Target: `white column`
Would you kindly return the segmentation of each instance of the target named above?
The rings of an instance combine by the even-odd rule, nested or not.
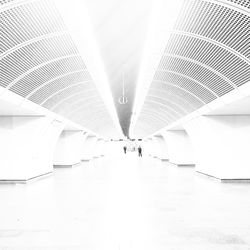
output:
[[[96,147],[96,143],[98,138],[96,136],[92,135],[88,135],[85,141],[85,148],[82,155],[82,161],[88,161],[92,159],[93,159],[93,157],[97,155],[95,145]]]
[[[157,158],[158,150],[158,144],[155,137],[153,135],[151,142],[151,150],[150,155],[155,158]]]
[[[187,134],[185,130],[167,130],[169,131],[165,131],[161,132],[164,138],[167,145],[167,154],[170,162],[175,164],[178,166],[193,166],[195,163],[193,155],[193,151],[190,139]]]
[[[81,161],[82,146],[83,136],[83,132],[78,130],[64,130],[61,134],[59,139],[58,140],[54,156],[54,166],[57,167],[61,167],[72,166],[80,163]]]
[[[101,143],[102,139],[98,138],[100,139],[97,138],[95,146],[95,153],[94,158],[97,158],[101,157]]]
[[[97,144],[96,142],[97,146],[97,150],[98,154],[97,156],[99,157],[103,157],[105,154],[105,144],[104,139],[98,139]]]
[[[154,141],[154,151],[155,149],[154,153],[156,157],[162,160],[168,160],[167,150],[167,146],[165,142],[164,137],[161,135],[155,135],[153,139]]]
[[[250,115],[239,115],[235,116],[229,115],[224,115],[222,116],[202,116],[187,123],[185,126],[194,146],[197,164],[196,171],[215,177],[222,180],[230,180],[235,179],[239,180],[250,179]]]
[[[25,182],[34,178],[45,175],[53,171],[53,154],[56,142],[64,126],[64,124],[52,118],[43,116],[0,116],[0,150],[1,154],[0,161],[0,180],[2,181]]]
[[[154,143],[152,138],[148,138],[146,142],[146,146],[147,150],[146,148],[147,153],[149,156],[153,156],[154,154],[154,144],[153,146]]]

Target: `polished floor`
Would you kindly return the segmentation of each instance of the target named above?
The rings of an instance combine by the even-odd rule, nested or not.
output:
[[[116,153],[88,163],[84,162],[79,166],[72,168],[56,169],[52,176],[26,185],[0,185],[0,249],[35,249],[51,249],[116,250],[208,250],[241,250],[250,249],[250,184],[223,184],[195,173],[193,168],[179,168],[159,160],[146,157],[138,158],[134,152],[126,155]]]

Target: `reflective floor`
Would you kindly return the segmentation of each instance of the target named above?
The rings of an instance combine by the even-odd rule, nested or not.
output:
[[[149,157],[138,158],[135,153],[129,153],[125,155],[108,156],[73,168],[57,169],[52,176],[26,185],[0,185],[0,249],[49,249],[130,250],[187,250],[203,250],[210,249],[227,250],[250,249],[250,184],[222,184],[195,173],[193,168],[179,168]]]

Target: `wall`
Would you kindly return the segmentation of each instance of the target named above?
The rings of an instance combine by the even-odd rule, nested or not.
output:
[[[70,166],[81,162],[82,158],[83,144],[84,140],[83,133],[82,131],[72,130],[64,130],[61,134],[56,146],[55,154],[54,155],[54,165],[57,166],[65,166],[69,165]]]
[[[32,116],[0,116],[0,150],[1,154],[0,161],[0,180],[24,180],[48,173],[53,171],[53,154],[56,142],[62,130],[64,125],[60,122],[48,117]]]
[[[167,152],[167,154],[170,162],[179,165],[193,165],[195,162],[193,155],[193,150],[190,139],[187,134],[185,130],[169,130],[167,131],[162,132],[163,136],[167,145],[168,154]]]
[[[223,179],[241,179],[250,178],[250,159],[249,155],[250,149],[250,116],[246,115],[236,115],[232,116],[228,115],[222,116],[202,116],[191,121],[184,126],[186,128],[194,146],[197,165],[197,171]]]

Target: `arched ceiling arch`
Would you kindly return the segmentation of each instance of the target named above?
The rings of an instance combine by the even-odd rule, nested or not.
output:
[[[171,32],[168,39],[163,53],[154,74],[143,104],[141,108],[141,113],[137,113],[137,120],[134,124],[132,133],[141,137],[149,134],[139,132],[143,127],[148,128],[148,122],[152,120],[151,129],[143,129],[153,133],[162,128],[166,127],[169,123],[164,124],[160,120],[157,125],[157,119],[152,119],[152,114],[159,112],[159,105],[169,106],[170,103],[176,103],[180,108],[188,112],[183,113],[181,117],[176,117],[177,120],[234,90],[250,81],[250,48],[249,44],[250,30],[250,14],[248,1],[234,0],[186,0],[183,5],[175,24],[174,28]],[[151,111],[147,120],[144,117],[148,115],[144,112],[144,107],[151,106]],[[198,100],[202,101],[199,106],[190,95]],[[154,98],[158,105],[152,105],[152,95]],[[176,91],[177,88],[187,93],[181,94]],[[189,103],[190,109],[187,110],[186,104]],[[170,114],[170,111],[166,107],[165,111]],[[183,103],[177,101],[181,98],[183,99]],[[166,90],[165,86],[172,86]]]
[[[163,41],[164,47],[162,51],[155,46],[151,48],[152,58],[159,64],[144,68],[145,41],[150,40],[147,34],[149,25],[156,20],[150,19],[152,10],[155,3],[165,3],[159,13],[164,16],[170,16],[168,5],[178,2],[161,0],[104,0],[84,0],[92,22],[93,30],[107,77],[112,93],[111,102],[116,108],[122,130],[127,136],[132,116],[132,133],[141,137],[154,132],[219,99],[242,86],[250,81],[250,48],[249,44],[250,30],[250,3],[246,0],[188,0],[184,1],[172,30],[169,30],[167,19],[158,19],[163,22],[155,22],[161,32],[165,34]],[[106,82],[106,78],[102,77],[99,85],[95,82],[96,76],[92,72],[88,58],[84,56],[72,33],[65,25],[65,15],[61,15],[58,10],[59,5],[69,1],[56,1],[57,5],[51,0],[0,0],[1,41],[0,46],[0,86],[4,93],[10,92],[64,117],[68,118],[91,130],[110,134],[117,129],[111,110],[104,100],[101,88],[102,83]],[[129,102],[122,105],[118,101],[122,94],[123,73],[125,77],[125,94]],[[144,97],[140,108],[133,109],[133,105],[142,93]],[[137,83],[141,79],[146,79],[147,83],[135,94]],[[86,29],[80,31],[87,37],[91,34]],[[76,7],[68,3],[71,8]],[[162,52],[158,56],[156,51]],[[81,1],[76,1],[80,6]],[[97,122],[99,117],[101,124]]]
[[[89,125],[88,129],[94,132],[97,128],[99,135],[105,136],[106,131],[113,132],[113,137],[119,134],[106,106],[92,78],[91,74],[86,66],[83,58],[75,44],[53,0],[0,0],[0,14],[1,32],[0,55],[0,87],[4,88],[5,92],[10,91],[22,97],[66,118],[71,118],[84,128],[85,123]],[[92,117],[96,117],[102,113],[104,123],[99,127],[95,124],[87,121]],[[81,107],[74,105],[78,100],[87,103]],[[104,127],[109,125],[109,129]]]

